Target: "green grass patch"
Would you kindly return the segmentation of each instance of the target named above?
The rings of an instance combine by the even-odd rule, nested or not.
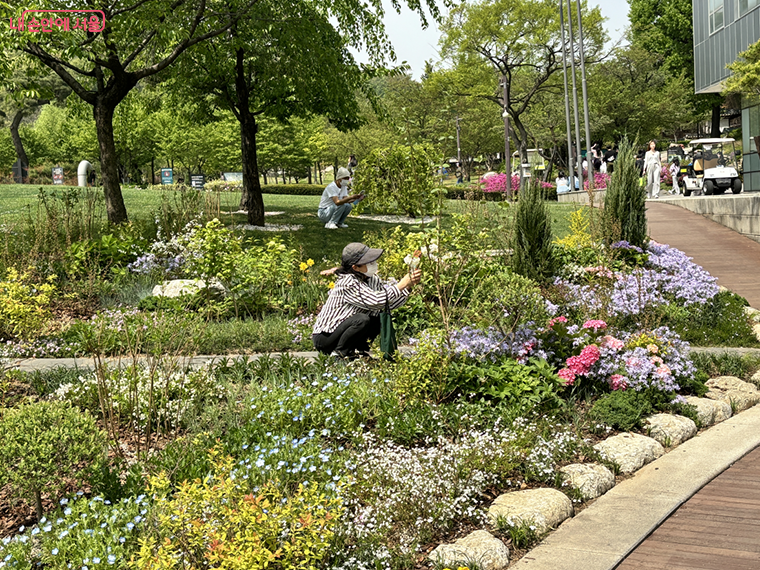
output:
[[[347,221],[349,228],[337,230],[326,230],[316,214],[320,196],[264,194],[263,199],[266,212],[284,212],[266,217],[267,224],[286,225],[303,225],[302,229],[295,231],[271,232],[249,231],[248,236],[256,242],[265,241],[275,235],[281,235],[291,246],[303,251],[304,257],[323,262],[326,267],[338,263],[342,249],[347,243],[364,240],[365,233],[379,231],[394,224],[350,216]],[[21,223],[27,215],[36,211],[40,189],[51,192],[63,193],[77,188],[68,186],[21,185],[13,184],[0,187],[3,198],[0,208],[0,224],[13,225]],[[131,220],[137,222],[147,222],[153,220],[155,212],[160,209],[163,200],[162,193],[133,186],[123,186],[122,192],[126,208]],[[503,206],[496,202],[477,203],[458,200],[447,200],[441,223],[445,229],[451,228],[451,214],[479,211],[482,215],[483,228],[491,228],[493,217],[500,209],[511,216],[513,205]],[[227,225],[247,224],[246,214],[237,213],[240,195],[232,192],[219,193],[221,221]],[[569,216],[576,206],[571,204],[560,204],[549,202],[548,206],[551,213],[553,230],[556,236],[561,238],[569,233]],[[411,231],[419,231],[420,226],[403,225]],[[101,214],[105,225],[105,207]]]

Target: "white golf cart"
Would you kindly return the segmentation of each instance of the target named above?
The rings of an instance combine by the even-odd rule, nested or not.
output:
[[[739,177],[736,160],[736,152],[733,138],[712,138],[708,139],[699,139],[691,141],[691,163],[687,166],[686,173],[682,180],[684,197],[693,194],[715,195],[722,194],[727,190],[731,190],[734,195],[742,192],[742,182]]]

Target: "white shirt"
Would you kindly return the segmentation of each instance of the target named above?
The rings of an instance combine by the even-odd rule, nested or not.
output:
[[[336,197],[339,199],[345,198],[348,194],[347,189],[340,188],[335,182],[331,182],[325,189],[322,194],[319,205],[319,209],[328,208],[335,205],[331,197]]]

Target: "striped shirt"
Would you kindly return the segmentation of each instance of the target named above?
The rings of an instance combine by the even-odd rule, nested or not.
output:
[[[392,310],[404,304],[408,298],[410,292],[406,289],[401,290],[394,284],[384,282],[376,275],[371,277],[365,282],[350,274],[344,274],[339,277],[326,302],[319,314],[315,323],[313,334],[332,333],[343,321],[357,313],[376,315],[385,309],[386,300]]]

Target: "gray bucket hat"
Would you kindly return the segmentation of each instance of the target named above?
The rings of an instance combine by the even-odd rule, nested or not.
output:
[[[342,255],[342,263],[344,267],[350,267],[354,265],[361,266],[372,262],[378,259],[382,254],[384,250],[377,248],[371,248],[364,244],[358,242],[348,243],[343,250]]]

